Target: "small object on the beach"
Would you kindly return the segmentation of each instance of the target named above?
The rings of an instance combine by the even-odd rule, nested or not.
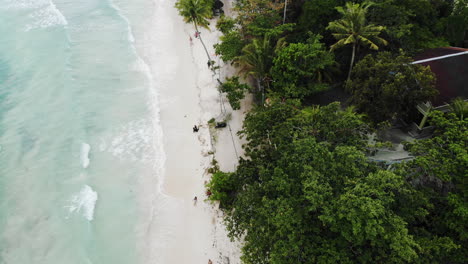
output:
[[[213,263],[210,258],[208,261],[208,264],[213,264]]]
[[[227,126],[226,122],[217,122],[215,126],[215,128],[223,128]]]
[[[196,126],[198,125],[194,125],[193,130],[194,134],[195,133],[199,131],[199,127]]]
[[[207,63],[209,69],[211,65],[211,61],[209,59]]]
[[[195,196],[193,200],[194,204],[195,205],[196,205],[198,198],[197,200],[197,196]]]
[[[194,35],[196,39],[197,37],[198,39],[198,37],[200,33],[201,32],[196,31]]]
[[[212,193],[209,189],[206,191],[206,195],[209,197],[210,197]]]

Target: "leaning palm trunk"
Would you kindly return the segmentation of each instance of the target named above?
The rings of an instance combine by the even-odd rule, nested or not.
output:
[[[258,89],[261,93],[261,104],[263,107],[264,103],[264,88],[262,84],[262,80],[261,82],[260,78],[256,78]]]
[[[212,62],[210,61],[212,61],[208,51],[201,37],[201,35],[198,29],[197,23],[195,21],[194,24],[198,37],[202,44],[207,56],[210,63]]]
[[[356,49],[356,43],[353,43],[352,55],[351,59],[350,66],[347,79],[349,81],[350,79],[353,66],[355,57]]]
[[[285,0],[284,10],[283,19],[283,24],[285,24],[286,18],[287,3],[287,0]]]

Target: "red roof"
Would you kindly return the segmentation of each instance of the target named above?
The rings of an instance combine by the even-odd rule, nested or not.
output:
[[[439,95],[432,102],[434,106],[440,106],[450,102],[457,97],[461,97],[464,99],[468,99],[468,49],[449,47],[445,47],[443,48],[439,48],[427,50],[415,57],[415,63],[420,65],[429,66],[436,76],[436,87],[439,91]]]

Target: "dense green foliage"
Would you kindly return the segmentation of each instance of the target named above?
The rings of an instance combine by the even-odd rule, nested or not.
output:
[[[431,115],[430,121],[437,128],[432,138],[417,141],[409,145],[409,149],[416,157],[413,161],[403,165],[403,170],[414,187],[426,201],[427,215],[423,218],[415,218],[413,224],[416,234],[421,236],[421,241],[428,241],[428,244],[422,245],[426,251],[430,253],[425,263],[432,261],[439,263],[465,263],[468,256],[468,176],[467,172],[468,164],[468,118],[461,119],[454,114],[445,115],[435,110]]]
[[[370,4],[367,3],[359,4],[347,2],[345,7],[336,7],[337,11],[343,16],[338,20],[330,22],[327,28],[338,41],[329,48],[333,50],[344,46],[350,44],[352,45],[352,53],[348,77],[348,81],[350,78],[351,72],[354,62],[356,52],[356,48],[360,45],[368,46],[371,49],[378,50],[380,44],[387,45],[387,41],[380,37],[379,38],[380,33],[384,30],[384,26],[376,26],[372,24],[367,24],[366,17]]]
[[[239,81],[239,77],[231,77],[233,78],[228,78],[225,82],[220,85],[220,88],[221,92],[226,93],[230,104],[233,109],[236,110],[240,109],[240,100],[241,100],[245,97],[245,93],[249,90],[249,86],[245,84],[241,84]]]
[[[338,103],[323,107],[301,108],[293,102],[282,103],[274,102],[268,107],[255,109],[247,115],[243,133],[249,140],[246,159],[241,159],[237,171],[230,173],[216,172],[208,186],[213,193],[211,199],[220,201],[227,215],[225,220],[231,237],[244,239],[243,258],[244,263],[440,263],[446,261],[460,264],[467,255],[466,248],[468,236],[466,229],[468,221],[466,169],[468,165],[467,144],[467,119],[461,120],[453,115],[446,117],[441,113],[436,113],[431,120],[439,128],[433,138],[417,142],[409,146],[417,158],[390,171],[381,169],[367,159],[364,152],[367,127],[361,117],[350,109],[340,110]]]
[[[371,3],[361,0],[287,0],[286,24],[282,24],[284,0],[238,0],[235,7],[236,18],[220,18],[216,27],[224,34],[214,48],[224,61],[233,63],[254,89],[250,89],[235,77],[227,80],[219,89],[226,94],[234,110],[238,109],[245,92],[249,90],[262,99],[247,115],[240,135],[245,138],[244,155],[234,173],[215,170],[208,187],[211,201],[218,201],[225,214],[225,222],[231,238],[243,240],[243,263],[311,263],[465,263],[468,258],[468,204],[467,103],[458,99],[451,104],[452,114],[433,112],[426,122],[436,128],[432,137],[405,144],[414,159],[389,166],[372,162],[367,156],[370,149],[368,138],[376,124],[401,118],[405,119],[415,112],[415,105],[436,96],[434,75],[429,68],[411,64],[411,56],[426,48],[467,44],[468,1],[418,0],[375,0]],[[311,104],[317,93],[329,87],[346,91],[351,96],[346,107],[338,103],[321,106]]]
[[[434,87],[435,79],[434,75],[429,68],[416,64],[411,64],[411,58],[402,55],[394,56],[387,52],[381,52],[375,56],[369,55],[360,61],[355,67],[353,71],[353,79],[347,82],[347,87],[352,95],[351,99],[358,109],[366,114],[376,123],[397,118],[406,118],[411,112],[415,112],[415,106],[432,98],[438,93]]]
[[[330,67],[334,64],[333,55],[325,50],[324,45],[319,42],[320,36],[312,36],[307,43],[292,43],[278,50],[273,60],[273,65],[271,69],[271,73],[274,79],[274,83],[271,91],[280,95],[280,96],[301,98],[316,92],[323,91],[328,87],[325,81],[326,77],[326,69]]]
[[[231,61],[235,59],[242,54],[242,49],[244,46],[244,42],[241,37],[240,33],[236,30],[232,30],[224,34],[221,38],[220,38],[222,42],[214,45],[216,53],[220,55],[222,60],[226,62]]]

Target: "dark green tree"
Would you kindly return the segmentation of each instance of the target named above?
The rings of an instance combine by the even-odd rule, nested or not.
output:
[[[225,62],[233,61],[238,57],[242,55],[242,50],[245,45],[244,41],[238,30],[231,30],[220,37],[221,42],[214,45],[216,53],[220,55],[222,60]]]
[[[247,77],[252,76],[257,83],[257,87],[262,96],[261,101],[263,105],[264,99],[265,90],[269,90],[271,79],[270,72],[273,62],[273,58],[276,50],[277,50],[284,45],[283,39],[278,40],[274,46],[271,36],[266,34],[263,38],[257,39],[253,39],[252,43],[245,46],[242,50],[242,55],[235,59],[235,64],[240,68],[240,72],[244,74]]]
[[[424,199],[428,201],[426,207],[428,212],[424,218],[413,218],[414,232],[420,236],[420,240],[427,242],[421,244],[423,247],[422,254],[425,260],[423,263],[464,263],[468,256],[468,176],[467,172],[468,164],[468,118],[461,119],[452,113],[447,114],[437,111],[433,111],[428,120],[436,129],[432,138],[416,141],[408,146],[409,151],[415,156],[415,160],[403,165],[404,169],[402,173],[408,175],[411,184],[423,195]]]
[[[271,73],[274,82],[271,90],[281,97],[292,97],[301,98],[316,92],[325,90],[329,87],[325,81],[328,69],[335,64],[332,54],[326,51],[323,44],[319,42],[320,36],[315,35],[310,38],[307,43],[293,43],[278,50],[273,62],[273,65]]]
[[[346,2],[343,0],[310,0],[303,3],[301,12],[302,11],[297,23],[298,25],[298,30],[303,34],[310,31],[322,35],[326,34],[326,28],[329,22],[334,20],[339,19],[339,14],[335,7],[343,5]]]
[[[237,20],[242,30],[241,34],[245,36],[261,38],[265,35],[265,30],[271,29],[280,24],[282,20],[281,13],[283,7],[281,2],[274,1],[268,0],[244,0],[240,1],[236,1],[235,11],[237,12]]]
[[[352,45],[352,53],[348,76],[347,79],[350,80],[351,73],[356,55],[356,48],[360,45],[368,46],[370,48],[374,50],[378,50],[380,45],[387,45],[387,41],[380,37],[379,38],[380,33],[384,30],[384,26],[377,26],[370,24],[366,21],[366,15],[370,4],[368,3],[359,4],[347,2],[345,7],[337,7],[338,12],[342,15],[342,18],[338,20],[330,22],[327,28],[338,41],[330,47],[333,50],[344,46],[350,44]]]
[[[232,78],[227,78],[227,79],[224,83],[220,85],[220,88],[221,92],[226,93],[230,104],[233,109],[236,110],[240,109],[240,100],[241,100],[245,97],[245,93],[249,91],[249,86],[246,84],[241,84],[239,81],[239,77],[230,77]]]
[[[366,113],[373,122],[376,123],[397,118],[406,118],[414,111],[417,104],[430,100],[439,92],[434,88],[435,80],[434,75],[429,68],[416,64],[411,64],[412,59],[403,55],[393,56],[388,52],[381,52],[376,55],[368,55],[358,63],[356,65],[353,70],[353,79],[347,83],[347,89],[352,94],[351,101],[356,106],[359,111]]]

